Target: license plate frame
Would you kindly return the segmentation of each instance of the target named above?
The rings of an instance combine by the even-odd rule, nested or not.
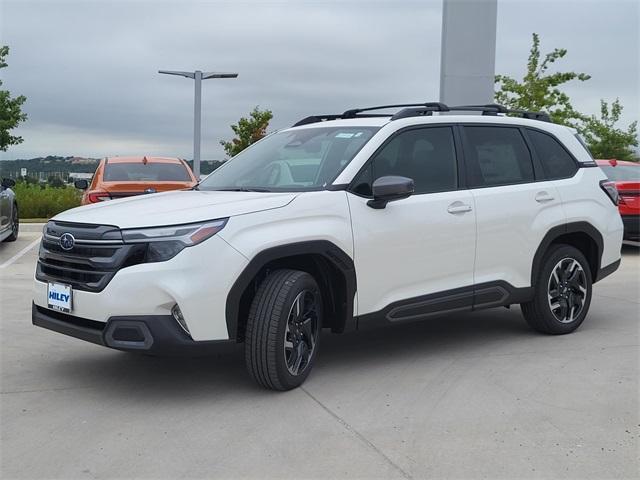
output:
[[[48,282],[47,293],[47,300],[48,308],[65,313],[70,313],[73,309],[73,289],[71,285],[57,282]]]

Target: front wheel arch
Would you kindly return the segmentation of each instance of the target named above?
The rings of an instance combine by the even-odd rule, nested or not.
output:
[[[271,271],[284,268],[305,271],[315,278],[323,292],[323,299],[327,324],[335,333],[355,328],[353,313],[356,288],[356,276],[354,263],[351,257],[338,246],[328,240],[317,240],[282,245],[261,251],[253,258],[238,277],[227,296],[226,307],[226,320],[229,337],[237,342],[244,342],[244,330],[250,305],[260,283]]]

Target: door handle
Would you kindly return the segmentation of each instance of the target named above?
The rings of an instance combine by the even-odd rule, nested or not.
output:
[[[554,197],[547,192],[545,191],[541,191],[543,192],[539,192],[535,197],[535,200],[539,203],[543,203],[548,202],[554,200]]]
[[[455,202],[449,206],[447,210],[447,211],[452,214],[471,212],[472,208],[470,205],[464,204],[461,202]]]

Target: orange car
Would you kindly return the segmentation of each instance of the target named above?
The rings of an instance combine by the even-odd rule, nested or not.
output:
[[[112,157],[101,160],[90,184],[85,180],[76,180],[75,187],[85,191],[82,200],[83,205],[119,198],[142,194],[191,188],[197,183],[196,179],[187,163],[179,158],[146,157]]]

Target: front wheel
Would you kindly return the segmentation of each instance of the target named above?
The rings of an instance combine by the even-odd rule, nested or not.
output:
[[[322,323],[322,298],[317,284],[312,276],[306,272],[284,269],[274,271],[261,284],[252,302],[247,323],[245,339],[245,358],[247,369],[256,382],[266,388],[283,391],[295,388],[302,384],[310,373],[317,353]]]
[[[532,301],[521,304],[522,312],[528,324],[534,329],[540,332],[550,334],[563,334],[570,333],[577,329],[584,320],[588,312],[592,294],[592,278],[588,262],[582,253],[572,246],[560,244],[552,247],[547,254],[542,266],[535,284],[535,295]]]

